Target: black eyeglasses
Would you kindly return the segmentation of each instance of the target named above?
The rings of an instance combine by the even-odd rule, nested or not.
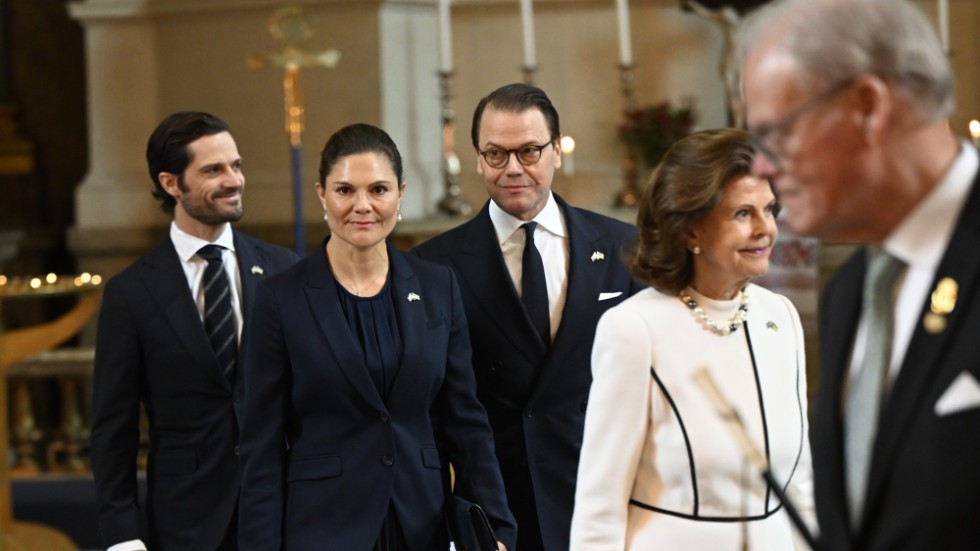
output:
[[[479,152],[489,166],[493,168],[502,168],[507,165],[511,154],[514,154],[519,163],[524,166],[529,166],[538,162],[541,158],[543,149],[555,143],[553,141],[540,145],[525,145],[515,149],[504,149],[492,147],[488,149]]]
[[[752,143],[757,152],[764,155],[774,164],[778,166],[781,158],[785,156],[784,144],[797,121],[809,111],[825,102],[854,82],[854,78],[846,78],[832,84],[775,122],[761,125],[753,130],[749,130]]]

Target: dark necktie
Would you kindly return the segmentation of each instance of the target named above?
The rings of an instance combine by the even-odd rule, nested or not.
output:
[[[551,341],[550,328],[550,313],[545,274],[542,258],[534,242],[534,233],[537,223],[532,221],[521,225],[525,232],[525,246],[522,258],[522,301],[535,329],[547,348]]]
[[[845,408],[845,459],[848,495],[852,526],[858,526],[861,518],[873,447],[879,421],[879,414],[884,402],[883,393],[884,383],[890,362],[893,319],[891,301],[892,288],[896,278],[904,263],[882,250],[870,259],[864,285],[863,315],[867,326],[866,346],[863,361],[849,388]]]
[[[215,245],[206,245],[199,250],[197,254],[208,261],[203,275],[204,294],[204,325],[210,342],[223,373],[230,382],[234,380],[237,352],[237,334],[231,296],[230,284],[222,262],[222,247]]]

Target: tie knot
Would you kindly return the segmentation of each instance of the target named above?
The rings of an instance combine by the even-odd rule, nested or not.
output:
[[[526,242],[533,243],[534,239],[533,235],[538,223],[533,221],[525,223],[521,226],[525,232]]]
[[[222,257],[223,247],[216,245],[210,244],[203,247],[197,251],[197,255],[203,258],[209,262],[216,260],[221,260]]]

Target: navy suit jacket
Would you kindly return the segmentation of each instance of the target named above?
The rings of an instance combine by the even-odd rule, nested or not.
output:
[[[932,289],[942,278],[951,278],[958,283],[958,298],[944,330],[934,334],[925,329],[921,321],[930,308],[930,296],[926,296],[898,375],[882,411],[872,457],[864,517],[857,528],[850,526],[846,501],[843,450],[842,393],[862,301],[862,284],[866,267],[864,248],[847,261],[826,287],[821,313],[820,335],[821,379],[811,429],[816,505],[821,531],[821,548],[830,551],[939,550],[976,550],[980,544],[980,406],[945,415],[938,415],[934,407],[957,377],[967,374],[980,382],[980,197],[980,180],[978,176],[938,267]]]
[[[634,226],[585,210],[572,207],[555,194],[567,227],[569,242],[569,266],[566,301],[559,327],[548,350],[538,339],[505,264],[489,213],[489,201],[473,219],[414,248],[414,254],[452,267],[458,275],[471,337],[479,397],[488,412],[511,507],[517,517],[519,529],[524,523],[521,504],[533,500],[545,550],[567,551],[587,401],[592,378],[590,360],[596,325],[602,314],[643,287],[632,280],[620,256],[624,248],[635,242],[636,232]]]
[[[476,398],[466,318],[452,271],[401,253],[389,245],[391,294],[404,347],[401,364],[385,400],[371,379],[356,337],[351,333],[323,247],[289,270],[259,286],[244,338],[246,386],[242,446],[243,477],[240,514],[240,550],[296,549],[369,550],[375,543],[391,503],[412,551],[448,549],[443,507],[447,493],[444,457],[455,465],[457,493],[484,506],[500,540],[513,549],[517,529],[507,506],[500,472],[493,454],[493,441],[485,410]]]
[[[91,456],[99,505],[100,526],[106,546],[140,538],[154,551],[215,549],[228,531],[238,496],[236,393],[216,360],[172,240],[168,237],[107,283],[99,318],[94,369]],[[240,274],[243,311],[249,303],[258,281],[296,262],[296,255],[284,248],[257,240],[234,230],[234,239]],[[137,479],[137,454],[139,446],[139,411],[141,401],[148,417],[150,445],[147,472],[146,512],[149,534],[141,534]]]

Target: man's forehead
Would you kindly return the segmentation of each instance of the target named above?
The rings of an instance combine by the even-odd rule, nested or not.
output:
[[[190,162],[208,162],[207,158],[220,158],[230,154],[234,156],[238,155],[237,147],[234,140],[230,134],[226,131],[221,133],[202,136],[188,143],[186,148]]]
[[[785,50],[771,47],[761,46],[752,50],[746,58],[742,83],[747,123],[750,128],[772,120],[785,111],[785,106],[793,105],[806,95],[802,70],[798,62]]]
[[[548,127],[544,115],[539,108],[533,107],[520,111],[511,110],[488,107],[481,116],[480,137],[481,143],[491,140],[498,144],[500,140],[516,141],[527,143],[548,138]]]

